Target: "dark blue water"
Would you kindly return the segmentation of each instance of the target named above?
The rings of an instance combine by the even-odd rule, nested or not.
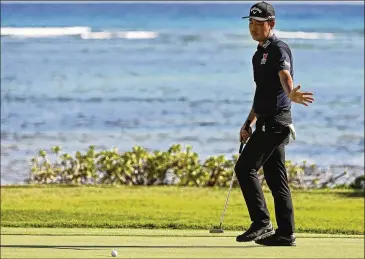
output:
[[[252,78],[251,58],[257,45],[249,36],[247,22],[240,19],[248,13],[250,4],[236,3],[164,4],[128,3],[110,4],[1,4],[1,179],[3,183],[21,182],[28,173],[27,161],[42,148],[48,149],[53,145],[61,145],[64,151],[73,153],[77,150],[84,150],[91,144],[96,144],[98,149],[109,149],[115,146],[121,151],[130,150],[133,145],[141,145],[151,149],[166,149],[173,143],[189,144],[203,157],[220,154],[230,156],[237,152],[239,130],[251,106],[255,87]],[[293,113],[298,139],[288,146],[287,158],[298,162],[306,160],[326,168],[332,165],[350,165],[363,174],[364,158],[364,4],[341,4],[333,5],[280,3],[276,5],[277,23],[275,34],[290,45],[294,54],[295,84],[302,84],[303,90],[315,92],[316,102],[309,107],[293,105]]]

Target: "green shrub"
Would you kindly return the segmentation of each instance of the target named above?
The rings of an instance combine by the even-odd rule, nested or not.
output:
[[[356,177],[354,181],[350,184],[350,187],[354,189],[360,189],[364,190],[365,188],[365,176],[363,175]]]
[[[234,155],[229,159],[223,155],[206,157],[205,161],[201,161],[198,154],[192,151],[192,147],[188,145],[184,151],[180,144],[174,144],[166,151],[155,151],[149,152],[145,148],[138,146],[134,146],[131,151],[122,153],[115,149],[96,152],[94,146],[90,146],[84,155],[78,150],[74,156],[66,153],[60,154],[61,148],[57,146],[51,148],[54,158],[54,162],[50,162],[47,152],[43,150],[39,151],[38,155],[31,159],[31,164],[30,177],[26,180],[28,183],[43,184],[100,184],[123,185],[162,185],[166,184],[184,186],[211,187],[225,187],[229,186],[234,170],[234,166],[238,159],[238,155]],[[294,164],[290,161],[286,161],[285,165],[288,173],[288,181],[292,188],[305,188],[318,186],[318,179],[313,181],[309,184],[304,181],[304,173],[306,166],[305,160],[301,165]],[[266,187],[263,171],[261,168],[258,173],[261,184]],[[236,180],[234,186],[239,186]]]

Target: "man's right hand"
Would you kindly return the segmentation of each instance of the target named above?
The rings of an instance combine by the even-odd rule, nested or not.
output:
[[[241,126],[240,135],[240,142],[245,142],[243,143],[247,142],[247,140],[251,137],[252,133],[252,129],[250,125],[250,123],[246,123],[248,122],[244,123],[242,127]]]

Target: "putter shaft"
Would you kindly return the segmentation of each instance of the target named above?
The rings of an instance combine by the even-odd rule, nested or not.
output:
[[[222,226],[224,219],[225,214],[229,199],[230,193],[232,189],[233,185],[234,182],[236,177],[235,172],[233,172],[232,178],[231,180],[229,189],[228,194],[226,198],[224,209],[221,215],[220,225],[219,229],[214,229],[209,232],[214,233],[222,233],[224,232],[222,228]],[[243,148],[244,142],[241,142],[240,145],[239,150],[239,154],[241,154]],[[218,232],[215,232],[216,231]]]

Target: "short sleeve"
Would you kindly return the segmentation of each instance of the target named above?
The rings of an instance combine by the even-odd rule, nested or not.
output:
[[[281,47],[279,48],[278,49],[278,53],[277,62],[275,62],[275,69],[278,71],[286,70],[291,71],[291,65],[292,67],[291,60],[289,50],[286,48]]]

